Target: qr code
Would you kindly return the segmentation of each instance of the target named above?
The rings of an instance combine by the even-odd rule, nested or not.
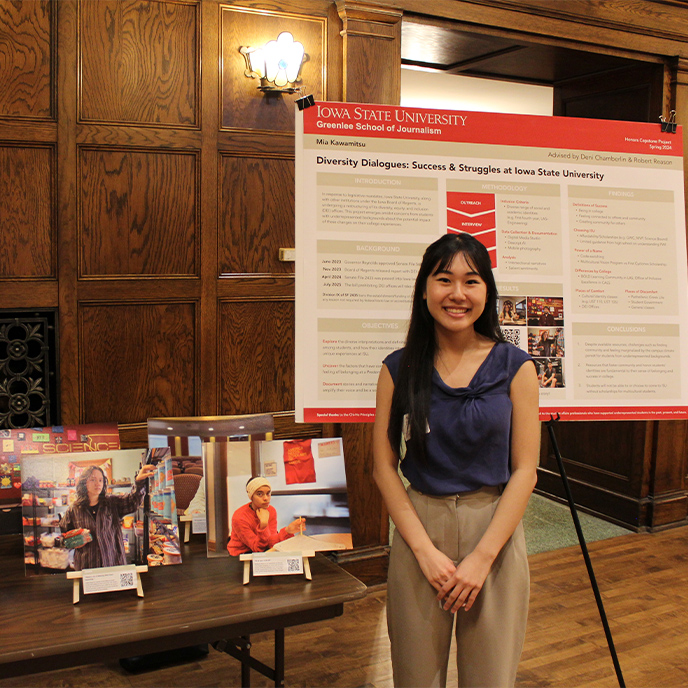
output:
[[[520,348],[521,344],[521,332],[519,328],[507,328],[503,327],[502,330],[503,335],[506,341]]]
[[[289,573],[296,572],[300,572],[301,568],[300,561],[298,558],[288,558],[287,561],[287,569]]]
[[[133,572],[124,572],[120,574],[120,588],[132,587],[134,584],[134,576]]]

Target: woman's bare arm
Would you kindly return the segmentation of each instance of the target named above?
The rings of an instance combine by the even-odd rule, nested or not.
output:
[[[394,384],[387,367],[383,365],[378,380],[375,423],[373,440],[374,460],[374,478],[381,492],[388,511],[397,529],[414,554],[425,576],[437,591],[454,572],[456,567],[451,560],[434,546],[420,520],[410,500],[398,473],[398,459],[391,446],[387,434]]]

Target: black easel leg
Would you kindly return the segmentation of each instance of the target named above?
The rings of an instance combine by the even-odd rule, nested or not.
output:
[[[547,427],[552,448],[555,455],[569,505],[570,510],[584,559],[604,630],[615,671],[620,688],[625,688],[625,684],[616,652],[610,628],[607,619],[603,603],[597,583],[578,515],[554,432],[554,425],[560,419],[550,416],[550,420],[545,423]]]

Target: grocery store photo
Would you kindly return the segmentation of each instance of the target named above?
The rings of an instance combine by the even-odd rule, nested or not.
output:
[[[146,564],[181,563],[173,483],[168,452],[133,449],[88,453],[71,453],[22,457],[22,525],[26,575],[46,574],[129,564]]]

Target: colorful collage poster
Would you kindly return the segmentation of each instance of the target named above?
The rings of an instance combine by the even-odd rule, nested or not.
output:
[[[11,504],[19,504],[21,497],[20,463],[23,456],[90,451],[111,451],[120,449],[119,429],[116,423],[92,424],[64,426],[52,426],[44,428],[0,429],[0,505]]]

